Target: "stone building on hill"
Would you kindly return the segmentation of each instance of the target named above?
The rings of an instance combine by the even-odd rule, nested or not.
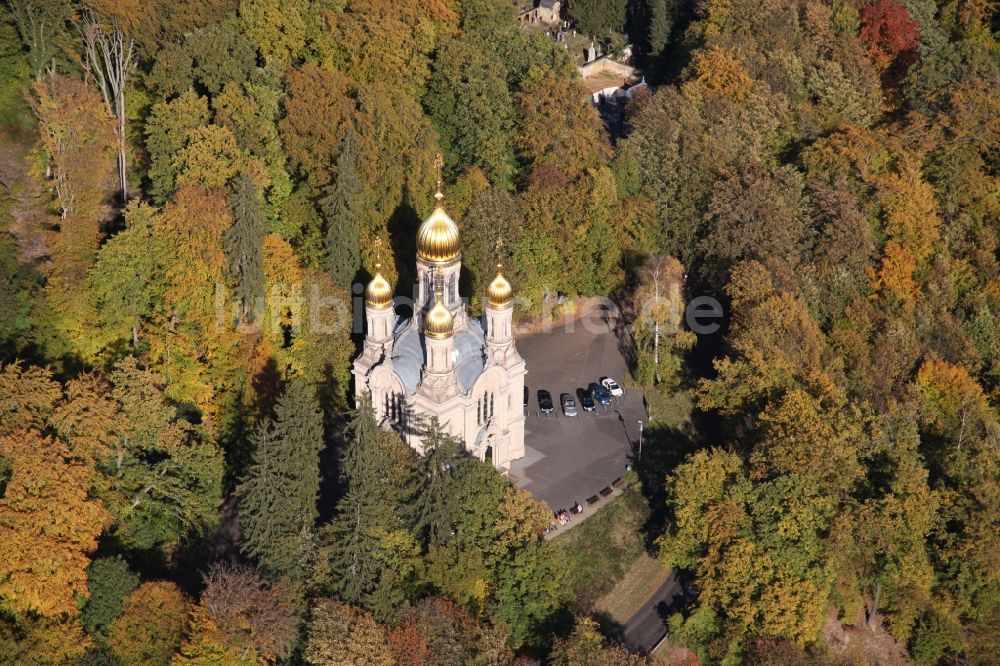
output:
[[[370,393],[377,417],[384,426],[398,430],[412,447],[422,453],[422,435],[430,418],[437,417],[445,430],[458,437],[470,454],[494,464],[499,470],[508,470],[512,461],[524,456],[524,413],[523,400],[525,363],[517,351],[513,337],[513,296],[511,286],[502,273],[500,264],[484,295],[482,317],[472,317],[458,291],[461,262],[460,239],[457,225],[446,213],[439,187],[434,210],[418,229],[416,266],[419,281],[413,317],[398,317],[393,306],[393,288],[377,269],[365,292],[366,330],[363,351],[354,362],[353,371],[356,395]]]
[[[554,25],[561,23],[560,13],[561,5],[560,0],[540,0],[535,4],[531,4],[520,8],[518,16],[519,25],[533,24]]]

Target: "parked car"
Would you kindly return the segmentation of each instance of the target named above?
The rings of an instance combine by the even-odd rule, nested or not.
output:
[[[575,401],[571,395],[567,393],[563,393],[560,397],[561,408],[565,416],[570,417],[574,417],[578,415]]]
[[[588,389],[594,401],[606,406],[611,405],[612,403],[612,397],[609,391],[603,386],[597,383],[590,383]]]
[[[587,389],[578,388],[576,392],[580,405],[584,410],[589,412],[595,410],[595,404],[590,393]]]
[[[554,406],[550,392],[546,390],[539,390],[537,394],[539,407],[540,411],[545,414],[548,414],[554,411]]]
[[[602,377],[600,380],[600,384],[614,397],[622,397],[624,394],[624,390],[613,378],[607,377]]]

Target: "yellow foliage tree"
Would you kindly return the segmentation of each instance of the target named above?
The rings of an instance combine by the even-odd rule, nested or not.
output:
[[[332,16],[336,44],[340,47],[338,65],[358,83],[363,84],[379,81],[386,83],[396,90],[417,97],[430,72],[430,55],[436,46],[440,35],[454,31],[457,21],[457,14],[451,0],[350,0],[342,11]]]
[[[753,80],[739,60],[729,50],[716,46],[697,52],[694,63],[694,77],[691,83],[685,84],[685,93],[708,98],[719,97],[738,102],[744,102],[753,90]]]
[[[936,358],[930,358],[921,365],[916,378],[916,386],[922,398],[926,418],[939,429],[948,429],[960,424],[971,415],[988,409],[988,402],[981,388],[964,368]]]
[[[764,427],[764,439],[755,449],[752,459],[755,476],[762,477],[776,473],[784,473],[813,478],[831,492],[847,492],[863,472],[858,460],[858,447],[864,436],[860,420],[856,415],[852,418],[841,411],[843,398],[827,400],[825,404],[799,389],[794,389],[783,396],[779,403],[768,405],[761,417]]]
[[[16,431],[31,428],[41,429],[52,413],[61,396],[60,385],[52,379],[52,374],[48,369],[35,366],[24,367],[18,362],[1,367],[0,372],[0,434],[9,434]]]
[[[701,407],[732,413],[775,392],[797,386],[806,388],[815,395],[823,395],[832,389],[832,383],[824,368],[823,355],[826,345],[822,332],[800,296],[774,289],[769,271],[755,260],[736,265],[726,291],[732,296],[733,320],[730,335],[731,354],[714,362],[717,374],[714,379],[700,381],[697,396]]]
[[[89,562],[88,554],[96,548],[98,537],[110,518],[100,502],[87,498],[91,482],[91,469],[74,457],[61,440],[44,437],[34,430],[21,430],[0,437],[0,457],[9,460],[11,471],[0,507],[0,609],[17,616],[29,613],[51,618],[77,615],[75,595],[88,596],[86,569]]]
[[[923,179],[919,171],[919,165],[913,157],[908,157],[897,173],[892,173],[882,179],[879,195],[885,217],[885,229],[890,238],[894,239],[909,251],[917,263],[925,261],[931,254],[940,236],[939,232],[940,220],[937,210],[937,205],[931,185]]]
[[[914,273],[917,267],[917,261],[906,247],[895,240],[889,240],[885,246],[880,269],[876,272],[872,269],[868,268],[875,290],[881,294],[876,294],[872,297],[877,299],[892,295],[904,304],[912,304],[919,294],[919,286],[914,278]]]
[[[67,442],[74,455],[92,463],[104,462],[118,445],[120,435],[127,427],[127,422],[118,405],[109,395],[107,383],[95,374],[88,374],[66,383],[64,399],[52,415],[50,423],[58,435]]]
[[[9,664],[19,666],[61,666],[78,663],[77,659],[93,644],[91,638],[85,634],[78,616],[60,619],[34,618],[21,620],[15,625],[8,623],[0,623],[0,659],[5,665]]]
[[[206,190],[211,190],[222,187],[239,172],[243,165],[245,158],[239,148],[235,137],[229,128],[215,125],[208,125],[196,129],[188,133],[186,146],[176,157],[174,166],[178,173],[177,187],[199,186]]]
[[[53,227],[59,230],[50,237],[51,261],[48,265],[46,291],[53,316],[50,334],[60,335],[72,344],[80,344],[86,335],[87,300],[78,297],[78,287],[94,262],[100,238],[101,205],[113,188],[116,142],[113,124],[98,93],[82,79],[62,76],[53,72],[39,77],[33,87],[33,106],[38,119],[40,141],[39,148],[46,166],[45,175],[39,174],[40,178],[51,179],[46,184],[54,192],[58,218]]]
[[[226,278],[227,260],[222,244],[222,235],[232,224],[232,216],[222,191],[207,192],[195,187],[186,187],[178,191],[174,199],[157,216],[155,233],[164,240],[173,255],[166,268],[166,285],[161,308],[155,313],[153,329],[149,334],[150,354],[154,369],[167,380],[167,395],[176,401],[195,404],[208,413],[216,411],[215,395],[236,380],[235,373],[241,338],[229,316],[232,312]]]
[[[227,646],[221,639],[219,628],[202,606],[196,606],[191,615],[190,635],[170,661],[171,666],[238,666],[244,664],[249,665],[257,663],[257,656],[254,650],[248,646],[244,647]]]
[[[370,613],[333,599],[321,599],[313,605],[312,618],[308,628],[304,655],[307,662],[316,666],[336,666],[349,663],[361,666],[388,666],[394,663],[390,653],[384,628],[377,623]]]
[[[488,551],[495,557],[503,556],[539,539],[544,530],[551,521],[552,510],[544,503],[534,499],[529,492],[510,486],[506,490],[504,498],[498,512],[497,520],[493,527],[495,538]]]
[[[188,626],[192,603],[174,583],[165,581],[144,582],[123,601],[123,612],[109,627],[107,644],[113,654],[123,666],[144,666],[165,665],[169,663],[172,655],[181,643]]]

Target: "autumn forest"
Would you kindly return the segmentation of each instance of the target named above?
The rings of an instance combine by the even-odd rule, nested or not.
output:
[[[606,114],[580,78],[581,56],[547,31],[518,24],[522,3],[494,0],[4,0],[0,10],[0,664],[81,666],[289,664],[338,665],[997,664],[1000,658],[1000,5],[992,0],[566,0],[560,24],[641,71],[644,88]],[[634,534],[649,557],[682,574],[688,594],[665,616],[666,646],[651,656],[627,650],[582,595],[568,548],[542,536],[553,512],[431,422],[422,456],[378,423],[371,401],[353,394],[350,371],[361,344],[353,310],[377,265],[401,295],[414,281],[415,229],[432,210],[438,180],[463,239],[463,287],[475,313],[499,260],[514,288],[519,323],[560,316],[577,300],[607,296],[630,318],[629,385],[659,403],[686,395],[691,413],[681,426],[651,420],[627,492],[649,518]],[[714,334],[693,332],[678,313],[697,296],[713,298],[725,314]],[[676,287],[661,304],[661,279]]]

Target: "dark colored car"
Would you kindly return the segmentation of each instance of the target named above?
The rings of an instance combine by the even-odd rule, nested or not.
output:
[[[576,392],[580,405],[584,410],[589,412],[595,410],[595,403],[589,391],[579,387]]]
[[[539,408],[541,412],[547,414],[554,411],[554,406],[550,392],[546,390],[540,390],[537,392]]]
[[[594,401],[606,406],[611,405],[612,403],[612,397],[607,388],[597,383],[592,383],[587,387]]]

